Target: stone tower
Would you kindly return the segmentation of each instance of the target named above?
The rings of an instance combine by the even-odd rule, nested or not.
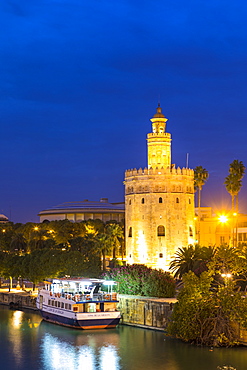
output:
[[[125,175],[125,206],[126,228],[126,253],[127,263],[131,264],[135,263],[144,264],[150,267],[167,270],[172,257],[178,248],[194,244],[195,235],[194,220],[194,171],[188,168],[177,168],[171,164],[171,134],[166,132],[166,125],[167,119],[162,113],[162,108],[158,105],[156,113],[151,120],[152,124],[152,132],[147,135],[148,166],[145,168],[126,170]]]

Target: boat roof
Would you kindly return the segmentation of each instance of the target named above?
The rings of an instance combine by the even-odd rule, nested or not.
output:
[[[111,281],[109,280],[95,278],[77,277],[62,277],[64,278],[59,278],[47,279],[43,282],[46,284],[53,284],[65,282],[83,283],[89,285],[87,284],[100,283],[102,284],[107,281],[109,282]],[[110,282],[114,283],[116,282],[112,282],[112,281]]]

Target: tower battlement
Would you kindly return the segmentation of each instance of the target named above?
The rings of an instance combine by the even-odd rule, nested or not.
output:
[[[138,176],[155,175],[181,175],[194,177],[194,170],[192,169],[187,168],[183,167],[183,168],[172,166],[172,168],[169,167],[165,168],[157,168],[159,167],[154,168],[150,167],[151,168],[144,167],[146,168],[133,169],[129,169],[125,171],[125,179],[132,177]]]

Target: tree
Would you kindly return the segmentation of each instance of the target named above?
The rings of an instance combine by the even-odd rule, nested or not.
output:
[[[117,254],[118,254],[117,251],[118,249],[121,245],[120,241],[124,238],[123,233],[123,229],[119,224],[115,223],[110,223],[106,225],[106,233],[109,237],[113,253],[113,259],[116,258]]]
[[[104,272],[106,269],[106,255],[112,252],[112,247],[111,240],[109,235],[105,233],[101,233],[96,236],[99,251],[101,251],[102,255],[102,267]]]
[[[23,234],[23,233],[16,232],[13,236],[11,241],[10,246],[12,252],[16,252],[21,254],[27,250],[27,242]]]
[[[190,272],[188,271],[193,271],[196,275],[200,275],[202,272],[207,270],[207,263],[211,261],[215,253],[215,247],[202,247],[198,245],[194,246],[190,245],[187,247],[182,247],[178,249],[174,256],[174,259],[171,261],[169,269],[174,273],[174,277],[181,278],[184,274]]]
[[[192,271],[183,276],[183,288],[178,296],[178,303],[175,304],[170,323],[168,326],[168,334],[186,341],[200,345],[217,346],[229,346],[236,345],[239,338],[237,326],[232,323],[240,324],[243,328],[247,326],[247,306],[245,301],[242,296],[241,292],[236,291],[233,281],[226,285],[220,286],[216,289],[212,289],[213,271],[205,271],[198,278]]]
[[[197,166],[194,170],[194,185],[196,192],[198,189],[198,243],[200,243],[200,229],[201,207],[201,193],[202,187],[206,182],[208,179],[209,175],[207,170],[201,166]]]
[[[241,189],[242,185],[242,180],[245,173],[245,167],[242,161],[234,160],[229,166],[229,175],[225,178],[225,182],[224,183],[226,187],[226,189],[231,196],[232,198],[232,210],[234,213],[235,209],[237,213],[238,211],[238,195]],[[235,199],[236,201],[236,207],[235,206]]]

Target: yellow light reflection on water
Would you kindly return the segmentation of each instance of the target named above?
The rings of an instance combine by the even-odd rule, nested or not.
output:
[[[75,345],[74,341],[70,342],[60,340],[49,333],[45,333],[41,349],[43,353],[42,356],[44,363],[43,368],[47,369],[58,370],[62,369],[71,370],[79,370],[83,369],[88,370],[95,370],[96,368],[100,370],[116,370],[120,369],[119,364],[119,358],[116,347],[113,345],[107,345],[104,343],[100,344],[95,342],[94,336],[89,335],[85,337],[84,332],[82,335],[82,341],[86,344],[80,345]]]
[[[88,346],[77,347],[65,342],[61,341],[49,334],[45,334],[43,341],[43,354],[42,358],[43,358],[45,362],[44,367],[47,369],[51,369],[55,370],[62,369],[71,370],[84,369],[91,370],[95,369],[95,363],[93,354],[93,350]]]
[[[14,311],[13,314],[11,322],[12,326],[16,328],[20,326],[22,323],[22,321],[24,313],[23,311]]]

